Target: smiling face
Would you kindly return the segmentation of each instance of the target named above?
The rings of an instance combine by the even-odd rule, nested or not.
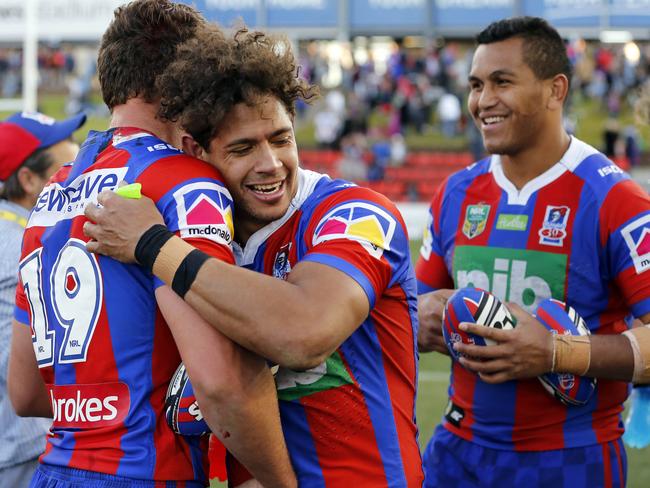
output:
[[[547,109],[547,101],[551,91],[552,80],[539,80],[523,59],[523,38],[513,37],[503,41],[479,45],[475,52],[469,77],[470,92],[468,100],[468,108],[483,137],[484,145],[489,153],[515,156],[525,150],[529,150],[537,145],[551,130],[551,126],[555,123]]]
[[[222,173],[225,183],[234,199],[235,211],[235,227],[238,240],[243,244],[255,231],[284,216],[297,189],[298,156],[291,117],[280,101],[271,96],[263,96],[255,106],[249,106],[243,103],[235,105],[223,121],[215,137],[210,141],[209,152],[203,156]]]

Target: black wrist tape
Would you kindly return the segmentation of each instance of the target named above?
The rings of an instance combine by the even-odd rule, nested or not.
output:
[[[135,251],[135,257],[139,264],[150,272],[152,272],[155,261],[161,249],[164,245],[174,234],[161,224],[156,224],[151,227],[142,235],[137,244]]]
[[[181,297],[184,298],[196,278],[197,275],[204,262],[208,260],[210,256],[199,250],[195,249],[188,254],[179,266],[174,275],[171,288]]]

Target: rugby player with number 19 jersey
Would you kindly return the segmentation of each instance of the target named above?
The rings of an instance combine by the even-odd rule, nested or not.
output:
[[[232,201],[216,170],[202,162],[186,155],[149,133],[138,129],[119,128],[108,131],[91,133],[82,148],[76,162],[59,171],[42,192],[28,222],[24,238],[15,319],[25,324],[31,324],[33,345],[40,371],[48,389],[54,421],[41,463],[114,475],[128,479],[182,481],[188,486],[203,486],[207,478],[205,456],[207,447],[202,439],[174,435],[166,426],[163,406],[168,383],[181,359],[172,336],[157,306],[153,291],[160,283],[140,268],[86,252],[83,231],[85,205],[95,205],[97,194],[103,190],[116,190],[121,183],[139,182],[156,202],[169,229],[216,258],[233,262],[230,244],[232,233]]]

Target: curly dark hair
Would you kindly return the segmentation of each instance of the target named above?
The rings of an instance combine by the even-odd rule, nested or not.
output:
[[[289,41],[283,36],[276,36],[241,28],[229,39],[224,39],[222,32],[215,27],[200,30],[196,37],[180,46],[176,54],[176,60],[157,81],[161,96],[160,116],[171,121],[178,121],[204,149],[208,150],[210,141],[214,138],[225,118],[235,105],[242,103],[252,106],[256,105],[262,97],[270,95],[277,98],[291,116],[295,116],[295,104],[298,99],[310,100],[318,94],[317,88],[299,77],[297,66]]]
[[[539,80],[547,80],[558,74],[564,74],[571,83],[572,69],[564,41],[556,30],[544,19],[537,17],[521,16],[500,20],[492,23],[477,35],[475,40],[478,45],[502,41],[515,37],[523,38],[523,60]]]
[[[198,27],[207,23],[199,12],[192,7],[167,0],[135,0],[116,9],[112,21],[102,37],[98,57],[98,76],[104,101],[111,111],[115,106],[125,103],[130,98],[141,97],[148,102],[153,102],[160,97],[155,85],[156,78],[164,71],[173,59],[177,46],[194,36]]]

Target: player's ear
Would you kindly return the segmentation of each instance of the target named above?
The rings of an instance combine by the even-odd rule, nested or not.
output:
[[[193,137],[188,134],[183,134],[181,141],[182,150],[187,154],[196,158],[201,159],[204,153],[203,149],[198,142],[193,139]]]
[[[568,96],[569,84],[568,78],[563,74],[556,74],[550,81],[551,96],[549,98],[547,102],[547,108],[553,110],[557,110],[562,108],[567,96]]]

